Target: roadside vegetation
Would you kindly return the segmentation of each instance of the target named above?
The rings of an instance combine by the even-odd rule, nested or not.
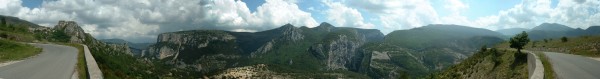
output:
[[[70,43],[58,43],[60,44],[69,46],[77,48],[78,50],[77,60],[76,69],[78,73],[79,77],[79,79],[88,79],[89,74],[87,74],[88,70],[87,69],[87,64],[85,59],[84,48],[82,45]]]
[[[517,51],[501,49],[500,50],[495,48],[488,49],[482,46],[482,49],[470,57],[460,63],[451,67],[446,70],[436,73],[432,74],[427,78],[434,79],[527,79],[528,75],[526,53],[518,53]]]
[[[26,44],[16,42],[8,40],[0,39],[0,49],[3,49],[1,50],[0,51],[0,63],[13,60],[19,60],[36,55],[40,53],[42,49],[41,48],[37,48],[34,46]]]
[[[438,73],[431,74],[428,78],[435,79],[527,79],[529,75],[528,76],[527,61],[527,53],[522,53],[521,51],[530,41],[526,32],[522,32],[509,39],[509,41],[502,43],[491,48],[487,48],[486,46],[482,46],[477,53],[474,54],[470,57],[464,60],[460,63],[449,68],[448,69]],[[509,49],[513,48],[517,50]]]
[[[536,52],[535,54],[539,57],[543,65],[544,69],[544,79],[556,79],[556,75],[552,67],[552,66],[547,57],[544,53],[540,52]]]
[[[542,51],[547,51],[565,53],[580,55],[592,57],[600,57],[600,36],[580,36],[578,37],[563,37],[559,39],[558,38],[552,39],[546,39],[532,42],[534,43],[525,47],[531,50]]]

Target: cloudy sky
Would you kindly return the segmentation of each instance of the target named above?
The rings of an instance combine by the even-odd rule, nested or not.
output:
[[[586,28],[593,25],[600,25],[600,0],[595,0],[0,0],[0,15],[13,16],[39,24],[43,26],[52,27],[60,20],[74,20],[87,32],[100,39],[119,38],[135,42],[154,42],[158,33],[198,29],[215,29],[233,31],[244,31],[251,32],[272,29],[288,23],[298,26],[316,27],[320,22],[327,22],[339,27],[351,27],[373,29],[379,29],[385,34],[395,30],[409,29],[430,24],[453,24],[462,25],[493,30],[511,28],[531,28],[542,23],[559,23],[575,28]]]

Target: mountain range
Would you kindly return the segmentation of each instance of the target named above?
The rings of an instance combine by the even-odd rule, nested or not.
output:
[[[299,27],[287,24],[275,29],[257,32],[235,32],[219,30],[196,30],[173,32],[159,34],[156,43],[137,44],[118,39],[107,39],[102,41],[114,44],[128,44],[134,56],[155,61],[161,61],[163,65],[171,66],[164,69],[182,72],[203,74],[190,76],[201,77],[205,76],[214,78],[229,77],[239,77],[244,75],[235,75],[231,73],[248,72],[256,72],[252,74],[272,77],[291,78],[409,78],[423,77],[433,72],[437,72],[459,63],[473,54],[482,46],[492,46],[521,31],[527,31],[532,39],[536,40],[561,37],[559,35],[567,35],[576,36],[597,34],[597,26],[593,26],[585,30],[579,29],[573,29],[563,25],[552,23],[543,23],[532,30],[522,29],[513,29],[493,31],[485,29],[456,25],[433,24],[413,29],[394,31],[386,35],[375,29],[363,29],[343,27],[335,27],[328,23],[321,23],[318,27],[310,28],[303,26]],[[553,36],[544,36],[548,33],[560,33]]]
[[[514,35],[523,31],[526,31],[529,35],[531,39],[535,40],[552,39],[556,39],[562,37],[574,37],[578,36],[595,35],[600,35],[600,26],[591,26],[586,29],[576,28],[572,28],[565,25],[554,23],[543,23],[531,29],[514,28],[497,30],[497,32],[499,32],[504,34],[508,36],[510,36]]]
[[[396,31],[384,36],[379,30],[373,29],[363,29],[343,27],[335,27],[328,23],[322,23],[318,26],[313,28],[304,27],[298,27],[288,24],[284,25],[279,28],[258,32],[234,32],[218,30],[197,30],[173,32],[160,34],[156,44],[150,46],[142,56],[149,59],[164,61],[169,65],[174,65],[178,69],[186,69],[195,72],[201,73],[205,76],[222,76],[233,72],[223,72],[229,69],[234,69],[247,66],[253,67],[258,64],[266,64],[266,69],[270,72],[275,72],[278,74],[270,73],[270,75],[290,76],[294,77],[307,78],[314,76],[327,77],[336,77],[340,78],[355,76],[359,76],[377,78],[397,78],[409,76],[414,77],[423,76],[435,71],[438,71],[459,62],[472,54],[480,46],[494,44],[502,41],[503,35],[496,32],[484,29],[455,25],[430,25],[413,29]],[[341,75],[330,75],[332,74],[343,74]],[[361,75],[350,75],[352,74],[363,74]]]

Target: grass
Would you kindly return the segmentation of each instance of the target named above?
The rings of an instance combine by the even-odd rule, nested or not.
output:
[[[543,65],[544,69],[544,78],[547,79],[556,79],[556,76],[551,64],[544,53],[538,52],[536,52],[536,54],[540,59]]]
[[[58,43],[60,44],[69,46],[77,48],[79,51],[78,50],[77,63],[77,68],[76,66],[79,75],[79,79],[88,79],[87,69],[87,65],[85,60],[84,47],[82,45],[70,43]]]
[[[0,49],[3,49],[1,50],[0,51],[0,62],[4,62],[8,61],[25,59],[25,58],[33,56],[38,54],[41,52],[41,48],[37,48],[31,45],[16,42],[2,39],[0,39]]]

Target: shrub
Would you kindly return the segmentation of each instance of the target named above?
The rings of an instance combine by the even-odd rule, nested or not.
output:
[[[561,39],[562,42],[567,42],[568,40],[568,38],[563,36]]]

